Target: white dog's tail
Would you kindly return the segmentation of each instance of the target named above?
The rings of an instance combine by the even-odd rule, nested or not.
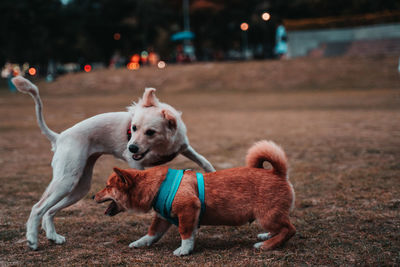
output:
[[[264,140],[256,143],[249,149],[246,158],[246,166],[254,168],[263,168],[263,164],[266,160],[272,165],[274,173],[283,178],[287,180],[287,159],[285,153],[282,148],[273,142]]]
[[[36,111],[37,121],[40,128],[43,134],[47,136],[47,137],[51,142],[54,149],[56,142],[56,141],[59,134],[49,129],[44,120],[42,112],[42,101],[41,101],[38,88],[32,83],[28,80],[22,77],[23,76],[18,76],[14,78],[13,77],[12,82],[20,92],[28,94],[30,94],[34,100],[36,105]]]

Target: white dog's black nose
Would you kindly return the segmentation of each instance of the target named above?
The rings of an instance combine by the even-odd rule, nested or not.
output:
[[[132,143],[129,147],[129,151],[132,153],[137,153],[139,151],[139,147],[137,145],[133,144]]]

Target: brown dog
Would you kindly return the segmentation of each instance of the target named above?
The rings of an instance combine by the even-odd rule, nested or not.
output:
[[[185,171],[180,184],[172,203],[171,216],[177,218],[179,222],[179,231],[182,241],[181,246],[173,252],[175,256],[188,255],[194,249],[194,236],[198,225],[240,225],[257,220],[268,233],[257,236],[266,241],[257,243],[253,247],[269,250],[275,249],[293,236],[296,231],[289,219],[289,212],[294,202],[294,192],[292,186],[287,178],[287,161],[284,151],[273,142],[265,141],[260,141],[250,148],[246,159],[248,167],[233,168],[204,174],[205,202],[205,211],[200,218],[201,205],[195,171]],[[105,213],[111,216],[126,210],[134,210],[148,213],[158,195],[158,191],[168,172],[168,167],[162,166],[142,171],[134,169],[122,170],[114,167],[114,172],[108,179],[106,188],[96,194],[94,199],[99,203],[107,201],[112,201]],[[150,245],[158,241],[172,224],[157,213],[146,235],[128,246],[137,248]],[[262,167],[265,160],[272,165],[272,170],[267,170]]]

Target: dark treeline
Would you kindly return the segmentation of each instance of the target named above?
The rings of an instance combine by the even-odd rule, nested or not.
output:
[[[47,64],[49,58],[59,62],[97,61],[107,63],[112,55],[117,51],[126,56],[145,50],[154,50],[166,59],[172,57],[176,44],[170,41],[171,34],[183,30],[182,0],[72,0],[64,5],[58,0],[1,0],[0,5],[1,34],[0,43],[0,63],[7,61],[22,63],[27,61],[33,64]],[[292,19],[359,14],[400,9],[400,1],[394,0],[282,0],[257,1],[253,0],[190,0],[190,19],[191,29],[196,35],[194,42],[198,59],[208,59],[232,49],[240,50],[241,37],[240,22],[249,22],[248,41],[253,50],[257,46],[262,48],[262,57],[268,57],[273,47],[275,26],[279,19]],[[260,15],[265,11],[271,12],[272,18],[269,22],[262,21]],[[120,33],[120,40],[115,40],[114,33]]]

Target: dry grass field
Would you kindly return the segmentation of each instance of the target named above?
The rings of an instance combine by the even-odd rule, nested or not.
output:
[[[116,160],[110,156],[103,156],[96,163],[91,191],[83,200],[59,213],[55,220],[57,231],[68,239],[64,245],[56,245],[46,240],[44,232],[39,233],[39,251],[31,251],[26,247],[25,226],[32,205],[37,202],[52,176],[50,144],[37,127],[33,101],[29,96],[0,91],[0,266],[34,266],[141,265],[238,266],[285,265],[365,265],[376,266],[400,264],[400,77],[397,72],[397,58],[334,58],[330,59],[298,59],[290,61],[269,61],[234,63],[211,63],[169,66],[164,71],[148,67],[135,72],[124,70],[105,70],[67,75],[50,84],[39,81],[46,120],[50,128],[59,132],[86,118],[99,113],[122,110],[141,95],[144,87],[157,87],[157,97],[182,111],[192,146],[209,159],[218,170],[243,165],[246,151],[256,140],[270,139],[282,145],[287,153],[290,165],[290,178],[296,192],[296,206],[290,217],[297,230],[296,235],[280,249],[271,252],[257,251],[252,247],[261,228],[255,223],[238,227],[200,227],[194,253],[189,257],[177,258],[171,254],[180,244],[179,234],[174,226],[154,247],[143,249],[129,249],[128,244],[146,233],[152,214],[122,213],[114,217],[103,216],[106,205],[96,205],[90,196],[103,188],[113,166],[127,167],[126,163]],[[175,168],[198,168],[191,162],[180,156],[168,165]]]

